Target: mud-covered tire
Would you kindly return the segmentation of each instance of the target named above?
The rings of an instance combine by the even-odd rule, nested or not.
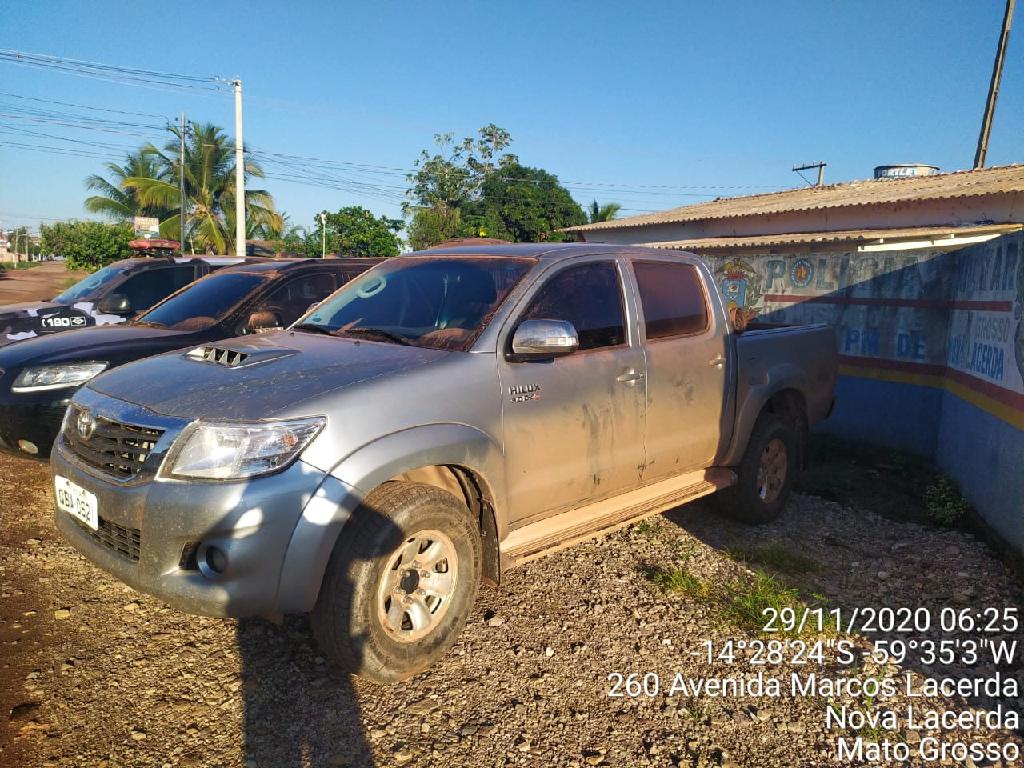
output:
[[[481,575],[481,545],[478,527],[465,503],[439,488],[417,483],[389,482],[372,491],[340,534],[325,573],[318,600],[309,618],[314,636],[324,656],[345,670],[380,682],[397,682],[427,669],[451,648],[464,626],[473,605]],[[454,583],[444,601],[426,592],[430,585]],[[435,546],[448,555],[434,565],[427,565]]]
[[[737,466],[738,484],[715,494],[716,505],[721,512],[738,521],[752,525],[769,523],[777,518],[787,503],[794,477],[799,465],[800,455],[796,431],[790,422],[774,414],[764,413],[757,419],[741,463]]]

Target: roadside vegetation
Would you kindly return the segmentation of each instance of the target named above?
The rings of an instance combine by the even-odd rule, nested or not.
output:
[[[513,140],[509,131],[489,123],[474,136],[457,141],[451,133],[435,134],[433,150],[424,149],[408,174],[403,211],[406,221],[383,216],[357,205],[315,215],[309,227],[293,223],[287,214],[278,210],[270,191],[250,187],[249,180],[264,178],[263,166],[251,158],[245,163],[247,239],[263,240],[279,253],[316,257],[324,253],[360,257],[385,257],[397,255],[405,245],[399,234],[405,229],[409,247],[420,250],[451,239],[484,237],[517,242],[559,241],[572,238],[559,231],[564,227],[614,219],[622,206],[593,200],[585,211],[551,172],[522,164],[508,149]],[[184,133],[185,210],[180,204],[181,128],[171,128],[174,137],[161,148],[149,143],[127,154],[120,163],[107,162],[102,173],[89,175],[84,182],[91,194],[83,201],[87,211],[102,215],[115,225],[130,225],[136,216],[159,218],[161,237],[177,240],[181,237],[181,216],[185,215],[185,252],[234,253],[234,143],[217,125],[190,123]],[[123,256],[117,248],[100,249],[88,265],[78,257],[77,266],[93,269]],[[288,173],[309,172],[302,163],[264,155],[264,160]]]
[[[786,583],[778,576],[764,569],[759,569],[722,581],[699,577],[688,568],[685,560],[671,567],[646,566],[640,570],[652,588],[664,594],[683,597],[709,607],[721,623],[732,628],[755,634],[762,634],[766,620],[764,612],[768,609],[792,608],[800,611],[804,608],[824,607],[822,596],[805,594],[800,588]],[[772,632],[772,636],[795,636],[815,634],[809,627],[802,632]]]

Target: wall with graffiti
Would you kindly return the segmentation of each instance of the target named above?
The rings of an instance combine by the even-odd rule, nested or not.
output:
[[[770,322],[827,323],[835,328],[840,361],[837,410],[823,428],[840,435],[890,445],[932,457],[959,482],[964,491],[996,529],[1024,551],[1024,237],[1018,232],[958,251],[924,250],[778,255],[706,256],[728,302],[745,316]]]

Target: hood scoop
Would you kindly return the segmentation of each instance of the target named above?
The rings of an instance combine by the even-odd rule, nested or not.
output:
[[[231,368],[238,368],[247,367],[276,360],[296,354],[296,350],[278,349],[265,349],[255,348],[250,351],[208,345],[194,348],[185,353],[183,357],[200,362]]]

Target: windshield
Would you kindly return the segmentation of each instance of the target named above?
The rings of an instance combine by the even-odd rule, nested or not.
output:
[[[169,297],[136,320],[135,324],[148,325],[176,330],[202,330],[219,322],[237,305],[258,287],[267,282],[267,277],[255,274],[219,272],[198,281]]]
[[[295,329],[331,333],[335,335],[445,350],[467,350],[512,289],[535,262],[532,258],[494,257],[396,257],[354,279],[297,323]]]
[[[72,304],[82,299],[99,288],[112,282],[126,271],[127,267],[123,265],[108,265],[75,284],[54,298],[53,302],[64,304]]]

